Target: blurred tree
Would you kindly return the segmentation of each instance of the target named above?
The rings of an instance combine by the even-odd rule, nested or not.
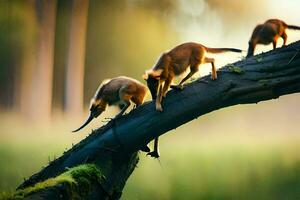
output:
[[[50,119],[51,114],[52,102],[52,93],[53,73],[54,51],[55,22],[56,20],[56,0],[36,0],[36,11],[38,23],[38,37],[37,44],[36,61],[35,76],[32,93],[33,97],[31,103],[31,110],[33,117],[38,118]]]
[[[24,4],[20,12],[22,12],[21,17],[23,17],[20,24],[24,26],[21,30],[23,35],[18,37],[18,40],[23,43],[22,50],[20,57],[20,65],[18,68],[18,77],[16,80],[16,85],[14,93],[16,94],[16,104],[17,110],[21,112],[24,116],[30,116],[32,112],[31,108],[32,94],[32,88],[34,76],[35,61],[36,48],[35,43],[36,45],[37,27],[37,23],[35,11],[35,1],[28,1],[23,1]],[[16,6],[16,1],[12,1],[13,6]],[[17,47],[13,47],[13,49]]]
[[[18,37],[24,42],[21,58],[22,59],[19,71],[19,75],[20,79],[16,85],[17,85],[15,92],[17,95],[17,99],[20,112],[31,119],[40,120],[49,120],[51,116],[52,86],[54,43],[56,11],[56,0],[49,1],[47,0],[29,0],[24,2],[24,8],[21,12],[25,13],[29,12],[31,17],[26,19],[24,24],[30,24],[28,33]]]
[[[65,82],[66,72],[65,68],[67,63],[68,47],[68,39],[69,37],[72,6],[72,1],[57,1],[57,10],[55,34],[56,35],[55,40],[55,47],[54,64],[53,85],[53,89],[52,91],[53,95],[52,99],[53,115],[59,114],[63,111],[64,105],[64,88]]]
[[[68,53],[66,71],[66,76],[65,99],[65,110],[67,114],[73,117],[79,116],[82,112],[83,106],[83,97],[84,75],[85,55],[86,33],[87,28],[88,8],[89,0],[73,0],[71,21],[70,30]]]
[[[22,69],[24,59],[29,57],[24,56],[24,51],[33,41],[35,23],[34,8],[30,2],[26,1],[15,0],[13,1],[0,1],[0,71],[0,110],[10,110],[14,108],[16,110],[20,108],[21,98],[21,87],[23,87]],[[26,53],[31,54],[29,53],[33,50],[29,48]]]

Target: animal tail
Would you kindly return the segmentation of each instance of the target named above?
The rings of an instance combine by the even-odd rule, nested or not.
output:
[[[291,25],[287,25],[287,28],[290,29],[296,30],[300,30],[300,27],[298,26]]]
[[[238,53],[242,52],[242,50],[234,48],[210,48],[206,47],[207,52],[214,53],[230,52],[238,52]]]

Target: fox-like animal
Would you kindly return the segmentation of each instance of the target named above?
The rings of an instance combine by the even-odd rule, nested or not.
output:
[[[264,24],[260,24],[256,26],[249,41],[249,46],[248,50],[247,57],[253,56],[254,55],[254,51],[257,44],[262,44],[267,45],[271,43],[273,44],[273,49],[275,49],[277,44],[277,40],[281,37],[283,40],[283,45],[286,45],[287,39],[286,29],[300,30],[300,26],[289,25],[282,21],[283,20],[275,19],[268,19]]]
[[[121,109],[120,113],[114,118],[120,117],[126,110],[130,105],[131,100],[136,106],[140,106],[143,102],[147,91],[147,87],[138,81],[134,79],[125,76],[121,76],[109,80],[103,81],[97,90],[94,96],[91,100],[90,107],[90,114],[88,118],[84,124],[79,128],[72,132],[76,132],[80,130],[86,126],[92,119],[96,118],[106,109],[107,105],[118,105]]]
[[[121,116],[131,104],[131,100],[137,107],[141,105],[144,101],[145,96],[147,91],[147,87],[138,81],[134,79],[125,76],[121,76],[109,80],[103,81],[97,90],[94,96],[91,100],[90,109],[90,114],[88,118],[84,124],[77,129],[72,132],[76,132],[84,128],[88,124],[95,118],[96,118],[106,109],[107,105],[118,105],[121,109],[120,114],[116,115],[115,119]],[[140,149],[146,152],[150,152],[149,146],[145,146]]]
[[[153,99],[156,99],[156,110],[163,111],[163,109],[161,105],[162,97],[165,97],[168,90],[174,77],[180,75],[185,72],[188,67],[191,69],[188,75],[182,79],[178,86],[173,86],[173,88],[178,89],[183,89],[183,83],[197,72],[200,64],[211,63],[212,67],[212,78],[213,80],[217,79],[217,70],[214,63],[216,59],[207,57],[204,55],[208,52],[210,53],[235,52],[242,52],[242,50],[233,48],[210,48],[198,43],[184,43],[178,46],[165,53],[163,53],[153,68],[145,72],[143,78],[147,81],[147,85],[151,93]]]
[[[178,89],[183,89],[183,83],[197,72],[200,64],[211,63],[212,67],[212,78],[213,80],[217,79],[217,71],[214,62],[215,62],[214,58],[210,58],[205,56],[206,52],[213,53],[219,53],[231,51],[232,52],[242,52],[242,50],[233,48],[210,48],[198,43],[194,43],[190,42],[179,45],[167,52],[162,54],[157,62],[153,68],[145,72],[143,78],[147,81],[147,85],[151,93],[152,99],[156,99],[156,110],[163,111],[163,109],[161,105],[162,97],[165,97],[168,90],[174,77],[180,75],[185,72],[188,67],[191,69],[188,75],[182,79],[178,86],[173,86],[173,88]],[[155,158],[159,158],[158,147],[158,136],[154,141],[154,150],[148,154]]]

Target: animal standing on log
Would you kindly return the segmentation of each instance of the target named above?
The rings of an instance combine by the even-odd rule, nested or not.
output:
[[[97,90],[94,96],[91,100],[90,109],[90,114],[88,118],[84,124],[77,129],[72,132],[76,132],[80,130],[90,123],[93,119],[98,117],[101,113],[105,111],[107,105],[118,105],[121,110],[120,112],[113,120],[121,116],[131,104],[131,100],[137,107],[143,104],[145,96],[147,92],[147,87],[138,81],[134,79],[125,76],[121,76],[109,80],[103,81]],[[141,149],[143,151],[148,152],[151,150],[146,146]]]
[[[283,40],[283,46],[286,45],[287,39],[286,29],[300,30],[300,26],[289,25],[282,21],[283,20],[275,19],[268,19],[264,24],[260,24],[256,26],[253,32],[249,42],[249,46],[248,50],[247,57],[253,56],[254,55],[254,51],[257,44],[262,44],[267,45],[271,43],[273,44],[273,49],[275,49],[277,44],[277,40],[281,37]]]
[[[217,70],[214,63],[216,59],[212,58],[206,57],[206,52],[212,53],[235,52],[241,53],[242,50],[234,48],[210,48],[198,43],[189,42],[179,45],[167,52],[163,53],[153,68],[145,72],[143,78],[147,81],[147,85],[152,95],[152,99],[156,99],[156,110],[162,112],[163,110],[161,103],[162,101],[162,97],[165,97],[168,90],[170,86],[175,89],[183,90],[183,83],[195,74],[199,69],[199,64],[211,63],[212,67],[212,80],[217,80]],[[189,66],[190,70],[188,75],[182,79],[178,85],[171,86],[172,81],[175,76],[178,76],[184,73]],[[155,138],[154,145],[154,152],[147,153],[153,157],[159,158],[158,149],[158,138]]]
[[[216,59],[207,57],[205,55],[207,52],[212,53],[235,52],[242,52],[242,50],[233,48],[212,48],[206,47],[198,43],[191,43],[185,43],[178,46],[167,52],[162,54],[158,61],[152,69],[146,71],[143,77],[147,82],[148,87],[151,93],[153,99],[156,99],[156,110],[163,111],[163,109],[161,105],[162,97],[165,97],[168,90],[174,77],[183,74],[189,66],[190,70],[188,75],[182,79],[179,85],[173,86],[171,88],[179,89],[183,89],[183,83],[195,74],[199,69],[199,64],[211,63],[212,67],[212,80],[217,80],[217,70],[214,63]]]

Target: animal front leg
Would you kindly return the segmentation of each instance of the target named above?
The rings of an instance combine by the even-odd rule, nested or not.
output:
[[[123,114],[130,105],[130,102],[128,101],[124,101],[125,103],[123,104],[125,104],[122,109],[118,115],[116,115],[115,119],[116,119],[122,116]]]
[[[274,39],[272,43],[273,45],[273,49],[275,49],[277,45],[277,39]]]
[[[162,96],[165,97],[166,97],[166,94],[170,86],[171,82],[171,80],[169,79],[167,79],[164,84],[164,86],[162,92]]]
[[[146,154],[152,156],[150,157],[159,158],[160,156],[158,150],[158,143],[159,137],[156,137],[154,141],[154,150],[151,152],[150,152]]]
[[[160,80],[159,84],[156,101],[156,110],[162,112],[163,110],[161,105],[162,97],[162,83]]]

